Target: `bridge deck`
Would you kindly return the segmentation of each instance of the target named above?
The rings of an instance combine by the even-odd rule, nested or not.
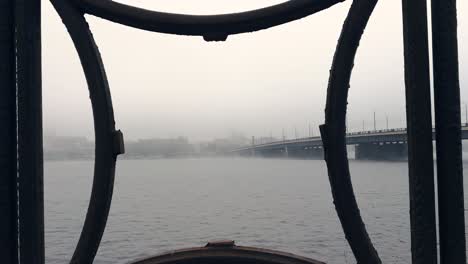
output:
[[[395,129],[369,131],[346,133],[347,145],[354,145],[366,143],[382,143],[386,144],[391,143],[406,143],[407,139],[407,135],[406,128],[399,128]],[[294,147],[322,147],[322,141],[320,136],[315,137],[310,137],[270,142],[261,144],[257,144],[233,150],[231,153],[233,153],[254,150],[261,150],[283,148],[287,146]],[[462,139],[468,139],[468,126],[462,126]],[[435,131],[433,128],[433,139],[435,139]]]

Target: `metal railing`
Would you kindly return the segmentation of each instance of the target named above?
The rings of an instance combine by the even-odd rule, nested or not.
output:
[[[4,264],[44,264],[44,240],[41,69],[41,0],[2,0],[0,4],[0,52],[3,64],[0,68],[0,136],[4,144],[0,144],[1,178],[0,184],[2,199],[0,206],[0,253]],[[340,0],[293,0],[261,9],[235,14],[204,16],[181,15],[152,11],[125,5],[109,0],[51,0],[68,30],[78,52],[86,78],[92,104],[95,130],[96,154],[92,193],[84,226],[71,263],[88,264],[93,262],[105,228],[112,197],[116,156],[123,152],[123,135],[115,129],[113,108],[103,62],[84,15],[89,14],[114,22],[141,29],[168,34],[202,36],[207,41],[225,41],[229,35],[258,31],[293,21],[324,10],[342,1]],[[460,103],[455,0],[432,0],[432,34],[434,66],[434,89],[438,186],[440,259],[442,264],[466,264],[463,183],[461,156]],[[434,173],[432,157],[431,100],[430,94],[428,30],[426,0],[403,0],[403,16],[407,119],[408,130],[370,131],[347,135],[367,135],[373,133],[404,132],[408,133],[411,231],[413,264],[437,263]],[[325,115],[325,124],[321,126],[321,133],[335,207],[346,237],[358,263],[374,264],[381,261],[369,237],[361,217],[352,186],[346,150],[346,131],[345,126],[348,89],[356,51],[377,0],[353,0],[337,45],[330,74]],[[206,251],[214,255],[217,251],[211,248]]]

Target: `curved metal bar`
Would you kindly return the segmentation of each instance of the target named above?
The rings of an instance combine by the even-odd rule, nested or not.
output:
[[[381,260],[370,239],[361,217],[352,186],[347,155],[345,134],[346,128],[345,124],[349,83],[356,53],[361,37],[378,0],[354,0],[344,24],[335,53],[329,79],[327,94],[327,100],[325,112],[325,124],[320,126],[327,166],[335,207],[346,237],[358,263],[365,264],[380,264]]]
[[[94,176],[90,201],[85,221],[78,244],[73,255],[71,263],[76,264],[88,264],[92,263],[98,248],[106,225],[112,198],[115,170],[116,156],[124,152],[123,143],[123,137],[121,131],[115,131],[115,125],[110,92],[103,64],[97,47],[87,24],[82,13],[74,7],[66,0],[51,0],[51,1],[69,32],[80,58],[83,69],[86,77],[92,105],[95,133],[95,155]]]
[[[126,5],[109,0],[73,0],[73,2],[83,10],[83,12],[125,25],[145,30],[171,34],[203,36],[206,41],[222,41],[226,40],[228,35],[251,32],[265,29],[296,20],[326,9],[345,0],[292,0],[279,4],[268,7],[250,11],[238,13],[219,15],[187,15],[168,13],[153,11]]]
[[[182,264],[205,263],[215,263],[232,264],[236,263],[277,264],[325,264],[325,263],[312,259],[303,257],[288,253],[259,248],[238,246],[233,245],[231,246],[221,246],[215,245],[211,247],[210,243],[204,247],[190,248],[172,251],[156,256],[145,258],[130,262],[129,264]]]

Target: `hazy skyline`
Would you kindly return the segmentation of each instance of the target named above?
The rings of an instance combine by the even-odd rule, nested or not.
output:
[[[226,136],[235,131],[251,136],[273,135],[280,138],[283,128],[289,138],[293,137],[295,127],[300,136],[306,136],[310,123],[317,135],[317,126],[323,123],[326,91],[330,66],[340,31],[351,2],[346,1],[327,10],[298,21],[256,33],[230,36],[226,42],[208,43],[200,37],[183,37],[137,30],[89,16],[87,18],[101,52],[111,88],[117,129],[122,129],[127,139],[184,136],[199,140]],[[401,1],[380,0],[365,33],[355,61],[349,100],[348,123],[350,129],[361,129],[364,118],[368,129],[372,129],[373,111],[377,113],[377,128],[385,128],[385,115],[389,115],[389,127],[405,127],[405,113]],[[93,136],[91,108],[86,84],[76,52],[62,22],[48,1],[43,1],[43,62],[44,128],[48,134]],[[142,0],[122,2],[155,10],[197,14],[210,14],[243,11],[284,1],[229,1],[225,0],[185,1]],[[467,79],[468,63],[468,2],[458,0],[460,78],[462,102],[468,103]]]

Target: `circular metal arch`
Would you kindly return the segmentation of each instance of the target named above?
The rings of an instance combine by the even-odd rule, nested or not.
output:
[[[219,15],[186,15],[152,11],[115,2],[111,0],[72,0],[83,12],[109,20],[118,23],[132,27],[155,32],[182,35],[203,36],[206,41],[225,41],[229,35],[258,31],[300,19],[328,8],[336,4],[346,0],[292,0],[272,6],[245,12]]]
[[[51,1],[69,32],[79,56],[86,78],[92,105],[95,135],[95,154],[94,175],[91,196],[83,228],[76,248],[70,263],[77,264],[89,264],[93,262],[105,228],[111,204],[114,182],[116,159],[117,155],[124,152],[122,132],[115,130],[115,124],[111,98],[107,79],[99,52],[91,33],[82,13],[66,1],[62,0],[51,0]]]
[[[325,263],[312,259],[299,256],[293,254],[259,248],[235,246],[233,241],[231,244],[219,245],[208,243],[205,247],[191,248],[167,252],[163,254],[138,260],[128,263],[131,264],[191,264],[195,263],[214,264],[222,263],[225,264],[325,264]]]
[[[361,216],[352,185],[346,147],[346,115],[349,84],[355,57],[361,37],[378,0],[354,0],[344,23],[334,56],[328,84],[325,114],[325,124],[320,126],[325,156],[335,207],[347,240],[358,263],[365,264],[381,264],[381,261],[369,237]]]
[[[100,54],[84,17],[84,13],[95,15],[121,24],[162,33],[203,36],[207,40],[225,40],[228,35],[255,31],[268,28],[295,20],[325,9],[342,0],[293,0],[271,7],[235,14],[207,16],[197,16],[162,13],[124,5],[108,0],[64,0],[51,0],[67,28],[78,52],[88,84],[93,111],[96,145],[94,176],[91,198],[82,232],[71,263],[92,263],[100,243],[106,224],[112,198],[116,156],[123,152],[123,139],[120,131],[115,131],[114,119],[109,87]],[[347,239],[353,251],[358,263],[381,263],[377,253],[372,244],[362,221],[352,187],[346,150],[345,127],[346,108],[349,84],[354,59],[360,39],[377,0],[354,0],[343,28],[334,57],[328,88],[325,125],[320,126],[335,206]]]

